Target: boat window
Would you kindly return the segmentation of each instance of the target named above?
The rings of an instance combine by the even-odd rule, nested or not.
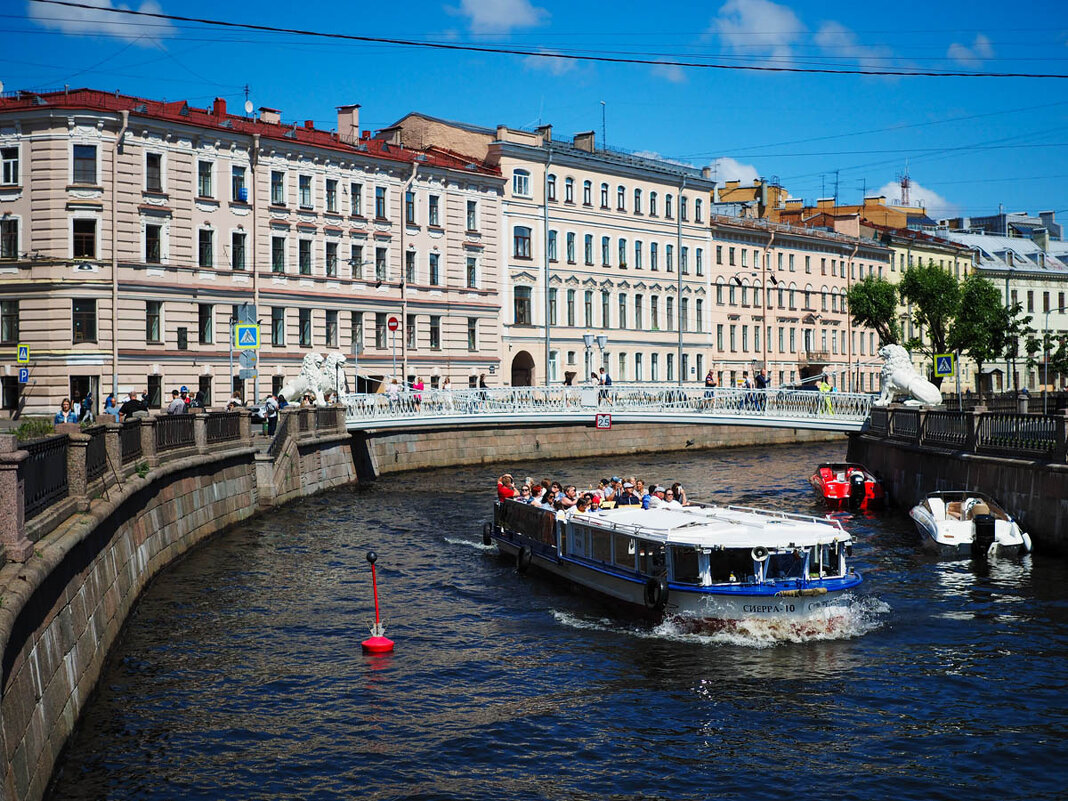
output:
[[[636,559],[636,553],[635,540],[628,536],[620,534],[614,534],[614,563],[618,566],[632,570],[635,569]]]
[[[801,578],[804,565],[804,551],[794,550],[770,555],[766,564],[766,577],[770,579],[793,578]]]
[[[594,529],[590,529],[590,533],[589,558],[606,563],[610,563],[612,559],[611,550],[611,533]]]
[[[659,575],[665,563],[665,546],[661,543],[642,540],[638,540],[638,569],[641,573],[649,575]]]
[[[840,553],[838,543],[822,545],[822,574],[825,576],[836,576],[841,575]]]
[[[701,584],[701,577],[699,552],[691,546],[672,546],[673,580],[680,583]]]
[[[711,579],[713,583],[721,583],[733,581],[741,582],[752,581],[754,569],[751,549],[727,549],[713,552],[710,556],[710,567]]]

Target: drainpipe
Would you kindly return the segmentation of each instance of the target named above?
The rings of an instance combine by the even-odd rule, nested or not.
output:
[[[544,287],[545,341],[545,386],[549,387],[550,381],[551,336],[550,325],[550,267],[548,250],[549,232],[548,189],[548,177],[552,162],[552,150],[550,144],[547,149],[547,162],[543,177],[543,231]]]
[[[112,310],[111,323],[112,345],[112,392],[118,405],[120,401],[118,383],[118,282],[117,235],[117,167],[118,157],[129,122],[129,111],[124,109],[121,113],[122,123],[116,138],[115,148],[112,159],[111,190],[111,269],[112,285],[111,290]]]
[[[405,261],[406,257],[405,242],[405,234],[407,223],[405,206],[407,193],[411,192],[418,169],[418,162],[413,161],[411,173],[407,181],[401,200],[400,264],[401,282],[401,300],[402,360],[402,368],[401,385],[406,387],[408,374],[407,317],[407,282]]]
[[[846,317],[847,333],[847,365],[849,373],[849,378],[850,392],[855,392],[856,388],[852,371],[852,334],[851,311],[848,305],[848,295],[851,288],[851,284],[853,267],[853,261],[859,249],[859,242],[854,245],[853,250],[849,257],[847,265],[847,295],[846,299],[847,305]]]
[[[686,176],[682,174],[679,188],[676,206],[677,228],[676,260],[677,280],[676,319],[678,327],[678,353],[677,358],[678,380],[679,386],[682,387],[685,377],[683,373],[683,328],[681,316],[682,306],[682,292],[683,288],[682,275],[682,209],[683,203],[682,194],[686,187]]]
[[[256,193],[256,168],[258,164],[258,155],[260,140],[260,135],[257,133],[252,135],[252,151],[250,155],[251,189],[252,204],[251,243],[251,250],[252,258],[251,265],[253,280],[253,302],[256,313],[257,323],[260,315],[259,300],[259,283],[256,259],[257,210]],[[260,335],[260,348],[255,350],[255,377],[253,381],[253,396],[254,404],[258,406],[258,387],[260,379],[259,363],[263,337],[261,330]],[[232,397],[232,386],[229,391]],[[269,235],[266,240],[270,242]]]

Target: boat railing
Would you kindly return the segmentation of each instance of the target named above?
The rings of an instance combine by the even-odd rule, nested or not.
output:
[[[727,505],[727,510],[749,513],[780,519],[786,519],[801,522],[821,524],[829,524],[845,533],[844,527],[838,519],[830,517],[820,517],[809,515],[735,505]]]

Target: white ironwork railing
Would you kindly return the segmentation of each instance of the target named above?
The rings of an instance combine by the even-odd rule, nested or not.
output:
[[[340,399],[346,408],[346,419],[350,428],[376,428],[387,422],[416,421],[430,426],[438,419],[443,425],[481,418],[505,420],[550,415],[556,423],[572,415],[578,423],[596,412],[609,412],[624,419],[640,419],[647,414],[660,419],[679,417],[694,418],[700,416],[738,419],[773,426],[779,421],[821,421],[821,428],[857,430],[869,414],[874,395],[791,389],[752,390],[737,388],[680,387],[676,385],[619,384],[608,387],[571,386],[476,389],[406,391],[392,397],[386,393],[342,395]]]

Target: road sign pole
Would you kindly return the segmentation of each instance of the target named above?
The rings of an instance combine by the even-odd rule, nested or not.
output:
[[[233,363],[234,343],[234,329],[236,321],[232,315],[229,319],[229,369],[230,377],[229,396],[227,402],[233,397],[234,391],[234,367]]]
[[[394,378],[397,376],[396,371],[396,329],[391,332],[393,356],[392,375]]]

